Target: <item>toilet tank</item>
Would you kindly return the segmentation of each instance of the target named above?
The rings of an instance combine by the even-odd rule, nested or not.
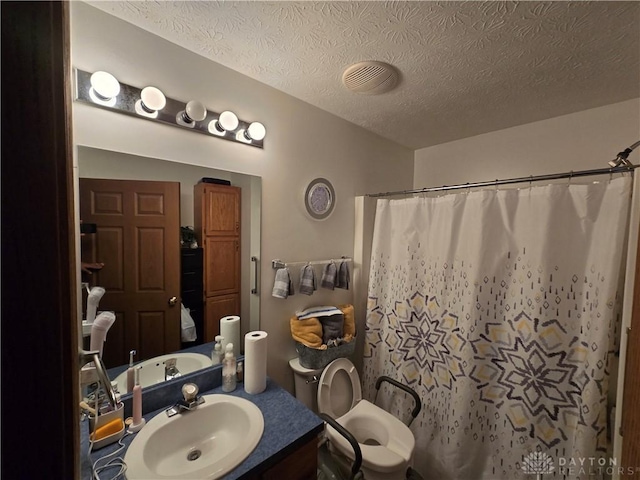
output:
[[[289,361],[290,366],[294,374],[294,385],[296,398],[311,410],[316,413],[318,412],[317,403],[317,398],[318,382],[323,370],[324,369],[309,369],[300,365],[299,358],[297,357]]]

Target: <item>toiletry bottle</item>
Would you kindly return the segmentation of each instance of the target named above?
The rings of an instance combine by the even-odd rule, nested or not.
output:
[[[237,382],[243,382],[244,376],[243,366],[243,362],[241,361],[239,361],[237,367]]]
[[[222,388],[223,392],[230,392],[236,389],[236,361],[233,352],[233,343],[228,343],[225,348],[225,357],[223,362],[222,377]]]
[[[216,365],[220,364],[221,348],[221,347],[220,343],[216,343],[213,350],[211,358],[212,362],[212,365]]]
[[[130,353],[130,357],[129,366],[127,370],[127,384],[126,393],[132,393],[134,386],[135,382],[134,381],[134,377],[133,358],[136,353],[136,350],[131,350]]]
[[[220,334],[215,337],[215,342],[214,348],[211,356],[212,360],[212,364],[215,365],[222,363],[224,358],[224,353],[222,349],[222,343],[224,338]]]

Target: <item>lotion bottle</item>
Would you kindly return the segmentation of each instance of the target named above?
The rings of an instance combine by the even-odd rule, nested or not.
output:
[[[211,358],[212,360],[212,364],[215,365],[222,363],[224,359],[224,353],[222,350],[222,342],[224,338],[220,334],[215,337],[215,342],[214,348],[212,352]]]
[[[232,343],[228,343],[225,348],[225,357],[223,362],[222,377],[222,392],[230,392],[236,389],[236,373],[236,360],[234,356]]]
[[[132,393],[135,383],[135,376],[133,364],[133,358],[136,353],[136,350],[130,350],[130,359],[129,366],[127,370],[127,380],[126,393]]]

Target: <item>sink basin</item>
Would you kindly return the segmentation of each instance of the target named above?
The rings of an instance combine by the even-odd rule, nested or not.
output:
[[[203,395],[204,402],[192,411],[188,411],[169,417],[165,412],[161,412],[151,419],[132,441],[125,455],[127,467],[126,476],[128,480],[169,479],[216,479],[236,468],[254,449],[262,436],[264,428],[264,421],[262,413],[256,405],[246,399],[224,394]]]
[[[193,372],[212,365],[211,359],[204,355],[195,353],[181,352],[164,355],[152,358],[136,364],[134,366],[141,366],[139,377],[141,387],[145,387],[166,381],[165,380],[165,361],[172,358],[176,359],[176,366],[181,375]],[[122,374],[118,375],[115,380],[118,384],[118,391],[123,394],[126,393],[127,377],[126,369]]]

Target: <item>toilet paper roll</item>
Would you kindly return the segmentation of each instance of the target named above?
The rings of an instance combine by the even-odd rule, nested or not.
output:
[[[220,319],[220,335],[224,337],[222,344],[222,350],[224,353],[227,343],[233,343],[233,351],[236,358],[240,355],[240,316],[227,316]]]
[[[244,387],[246,392],[250,394],[257,394],[263,392],[266,388],[267,366],[267,333],[263,331],[253,331],[245,334],[245,346]]]

